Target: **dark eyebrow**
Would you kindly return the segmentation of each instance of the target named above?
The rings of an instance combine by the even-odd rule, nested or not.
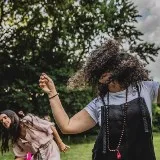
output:
[[[7,117],[7,115],[4,115],[2,118],[2,119]],[[2,121],[2,120],[1,119],[1,121]]]

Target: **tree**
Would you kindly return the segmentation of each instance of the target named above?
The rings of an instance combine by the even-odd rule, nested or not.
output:
[[[81,66],[93,44],[99,38],[100,42],[104,40],[106,36],[117,38],[120,38],[122,42],[127,42],[130,47],[130,51],[136,52],[139,57],[147,63],[149,59],[154,60],[154,56],[157,56],[159,48],[152,44],[145,42],[141,39],[142,33],[136,29],[134,24],[137,23],[137,18],[140,17],[135,5],[127,0],[79,0],[75,1],[71,0],[20,0],[13,1],[1,1],[0,6],[0,25],[1,23],[0,30],[0,75],[1,79],[0,96],[0,101],[1,109],[17,107],[14,110],[19,110],[21,107],[25,110],[41,114],[47,111],[48,105],[48,101],[38,87],[38,80],[41,73],[44,72],[48,73],[54,80],[57,86],[64,105],[66,110],[72,114],[86,105],[91,97],[91,91],[77,91],[75,92],[66,90],[66,83],[71,74]]]

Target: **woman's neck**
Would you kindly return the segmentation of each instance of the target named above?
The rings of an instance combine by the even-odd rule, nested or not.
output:
[[[126,89],[119,85],[121,84],[114,82],[113,82],[114,83],[110,83],[108,86],[109,92],[113,92],[114,93],[119,92],[124,90]]]

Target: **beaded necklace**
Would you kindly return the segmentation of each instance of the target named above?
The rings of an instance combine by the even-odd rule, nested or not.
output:
[[[110,152],[117,152],[117,159],[120,160],[121,158],[121,154],[119,150],[119,148],[121,144],[124,134],[126,121],[127,113],[128,104],[127,101],[128,93],[128,89],[126,89],[126,101],[124,105],[124,109],[123,124],[121,134],[116,148],[115,149],[111,149],[110,145],[110,141],[109,134],[110,136],[109,127],[109,92],[107,95],[107,99],[108,105],[107,103],[108,108],[107,106],[107,111],[105,111],[105,110],[102,106],[103,110],[103,119],[105,126],[104,124],[103,130],[103,153],[106,153],[106,140],[107,142],[107,147]],[[106,106],[103,98],[102,100],[104,104],[104,108]]]

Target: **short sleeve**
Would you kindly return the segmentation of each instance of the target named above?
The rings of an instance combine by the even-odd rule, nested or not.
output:
[[[84,108],[95,122],[97,123],[98,121],[98,113],[96,103],[96,99],[95,99],[92,101]]]
[[[159,82],[151,81],[144,81],[143,83],[150,95],[152,102],[155,101],[156,103],[158,95],[158,90],[160,85]]]
[[[14,144],[13,146],[13,150],[15,157],[24,158],[25,158],[26,154],[28,153],[26,152],[20,148],[17,144]]]
[[[54,126],[54,123],[50,122],[46,120],[44,120],[38,117],[31,114],[29,114],[23,118],[22,121],[23,122],[28,123],[37,129],[37,130],[45,132],[48,134],[52,134],[53,132],[51,128],[51,126]]]

